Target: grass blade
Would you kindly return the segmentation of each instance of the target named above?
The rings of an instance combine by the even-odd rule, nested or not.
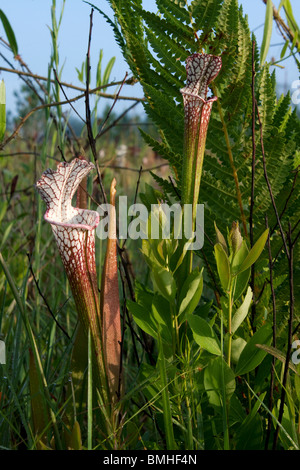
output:
[[[158,360],[158,364],[162,385],[163,412],[166,436],[167,446],[168,450],[176,450],[176,444],[174,438],[172,419],[170,399],[169,398],[168,383],[166,369],[165,359],[163,351],[163,347],[160,335],[158,333],[159,355]]]
[[[272,0],[267,0],[267,4],[266,11],[264,29],[263,38],[261,47],[260,56],[260,62],[262,66],[266,60],[266,59],[269,49],[272,34],[273,16],[273,7]]]

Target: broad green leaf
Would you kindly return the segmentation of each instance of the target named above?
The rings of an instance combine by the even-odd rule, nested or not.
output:
[[[190,314],[186,316],[188,322],[193,333],[194,340],[198,345],[212,354],[217,355],[221,355],[221,349],[219,341],[217,336],[212,328],[207,321],[195,315]]]
[[[270,42],[272,34],[273,16],[273,5],[272,0],[267,0],[266,12],[265,16],[264,29],[263,37],[260,54],[260,64],[264,64],[265,61],[269,50]]]
[[[236,375],[242,375],[247,373],[255,369],[263,360],[267,353],[267,352],[257,347],[257,344],[270,344],[272,337],[272,329],[269,324],[265,324],[258,330],[254,334],[247,343],[240,356],[236,369]]]
[[[244,271],[251,267],[256,261],[260,255],[263,250],[268,237],[269,229],[266,229],[264,232],[251,249],[243,262],[240,266],[237,274],[239,274]]]
[[[231,361],[233,364],[237,364],[239,360],[241,354],[247,343],[243,338],[239,337],[238,338],[232,339],[231,350]],[[224,349],[226,353],[227,358],[228,356],[228,351],[229,335],[227,332],[224,339]]]
[[[247,343],[246,342],[244,339],[239,337],[240,338],[237,338],[232,340],[231,351],[231,359],[232,363],[237,364],[239,360],[241,354]]]
[[[159,333],[164,344],[165,353],[168,357],[171,351],[172,339],[172,325],[169,304],[162,296],[154,295],[152,298],[152,303],[150,308],[128,299],[127,306],[133,317],[137,325],[145,332],[155,339],[157,339]]]
[[[151,272],[151,277],[156,291],[157,291],[165,298],[170,302],[174,301],[176,294],[177,289],[176,287],[176,283],[171,272],[166,269],[162,267],[154,266],[153,264],[153,268]]]
[[[223,405],[226,406],[223,402],[223,396],[227,402],[234,393],[236,386],[234,373],[224,360],[222,356],[211,360],[207,366],[204,371],[204,386],[209,399],[209,402],[213,405],[219,407]]]
[[[244,300],[242,304],[236,311],[233,316],[231,326],[232,334],[234,334],[246,317],[248,313],[249,309],[252,299],[252,290],[250,286],[249,286]]]
[[[134,319],[138,326],[144,331],[151,336],[155,338],[157,338],[157,333],[156,326],[152,319],[149,311],[148,311],[143,307],[137,303],[128,299],[126,304]]]
[[[247,246],[246,240],[243,240],[243,241],[239,249],[235,254],[232,260],[232,269],[233,273],[237,272],[239,267],[243,262],[247,256],[249,252],[249,250]]]
[[[229,287],[231,275],[230,274],[230,265],[228,257],[225,251],[220,243],[218,243],[214,245],[214,250],[217,267],[219,278],[221,282],[222,286],[225,291],[227,291]]]
[[[18,55],[18,47],[14,32],[6,16],[2,10],[0,8],[0,18],[2,22],[9,44],[14,55],[14,56]]]
[[[6,99],[5,84],[3,79],[0,83],[0,143],[3,139],[5,134],[6,128]]]
[[[235,285],[233,297],[234,303],[242,295],[248,284],[251,272],[250,267],[248,269],[242,272],[235,277]],[[249,252],[246,241],[244,240],[240,248],[233,258],[232,265],[232,272],[234,273],[239,271],[239,267],[243,262],[246,258]]]
[[[197,306],[201,297],[203,288],[203,270],[199,271],[195,269],[188,277],[184,283],[182,288],[180,294],[178,302],[179,306],[179,310],[178,314],[180,315],[185,314],[189,314],[193,313]]]

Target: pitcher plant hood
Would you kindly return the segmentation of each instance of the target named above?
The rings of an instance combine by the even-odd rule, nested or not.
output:
[[[187,78],[185,87],[180,90],[183,96],[184,114],[184,147],[182,197],[183,204],[197,204],[201,177],[207,131],[213,102],[218,98],[214,97],[207,99],[208,88],[209,84],[214,80],[219,73],[222,65],[221,57],[208,54],[196,53],[187,58],[186,65]]]

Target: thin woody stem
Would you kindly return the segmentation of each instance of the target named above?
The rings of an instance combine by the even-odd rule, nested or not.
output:
[[[276,311],[276,301],[274,285],[273,280],[273,269],[271,248],[270,237],[270,233],[269,233],[267,242],[268,250],[269,262],[270,280],[270,284],[272,296],[273,319],[273,323],[272,327],[273,331],[273,340],[272,344],[275,349],[276,347],[276,325],[277,321],[276,316],[277,318]],[[273,409],[274,393],[274,377],[275,357],[272,357],[270,384],[269,409]],[[267,451],[270,438],[272,425],[272,418],[269,414],[268,421],[267,432],[265,444],[265,448]],[[266,228],[268,228],[268,219],[267,214],[265,218],[266,222]]]
[[[4,71],[4,72],[16,74],[21,76],[28,77],[32,78],[36,80],[42,80],[47,82],[56,83],[56,79],[50,79],[50,80],[46,77],[41,76],[33,73],[15,69],[12,68],[0,67],[0,71]],[[102,85],[96,87],[90,90],[90,94],[96,94],[100,96],[107,97],[113,99],[115,95],[111,94],[104,93],[98,93],[103,89],[110,87],[121,85],[123,82],[123,80],[119,81],[116,81]],[[85,93],[85,88],[78,86],[62,81],[59,83],[64,87]],[[124,83],[131,86],[134,82],[132,78],[128,78]],[[144,101],[143,97],[139,99],[132,97],[132,100]],[[128,97],[120,97],[120,99],[128,99]]]
[[[278,440],[280,427],[279,423],[281,424],[283,418],[286,392],[287,379],[288,377],[289,363],[292,346],[293,325],[294,315],[294,275],[293,256],[294,246],[292,242],[291,225],[289,222],[289,227],[287,236],[288,240],[289,248],[289,255],[288,259],[289,271],[289,280],[290,296],[289,309],[288,332],[288,336],[286,356],[285,360],[281,392],[280,403],[278,418],[278,423],[275,432],[273,443],[273,450],[276,450]]]

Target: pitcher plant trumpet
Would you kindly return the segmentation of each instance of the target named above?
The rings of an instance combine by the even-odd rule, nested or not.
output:
[[[75,158],[69,163],[65,162],[58,164],[56,171],[51,169],[45,171],[36,186],[47,207],[44,219],[51,224],[52,229],[67,276],[74,299],[79,318],[86,332],[90,330],[97,369],[99,374],[101,395],[104,403],[108,404],[116,401],[116,384],[119,380],[121,332],[119,298],[118,294],[117,259],[116,249],[112,250],[116,245],[116,239],[109,243],[108,248],[110,254],[104,268],[102,277],[103,297],[100,305],[95,258],[95,236],[94,232],[100,220],[99,214],[95,211],[72,206],[72,199],[82,180],[95,168],[93,164],[83,159]],[[116,345],[111,343],[111,323],[114,327]],[[115,233],[116,215],[112,214],[110,225]],[[113,321],[110,317],[111,303],[113,301]],[[114,179],[112,186],[114,193],[116,183]],[[111,362],[114,363],[113,374],[111,370]],[[103,305],[105,316],[102,312],[101,305]],[[109,340],[105,339],[108,331]],[[109,284],[105,281],[109,276]]]

